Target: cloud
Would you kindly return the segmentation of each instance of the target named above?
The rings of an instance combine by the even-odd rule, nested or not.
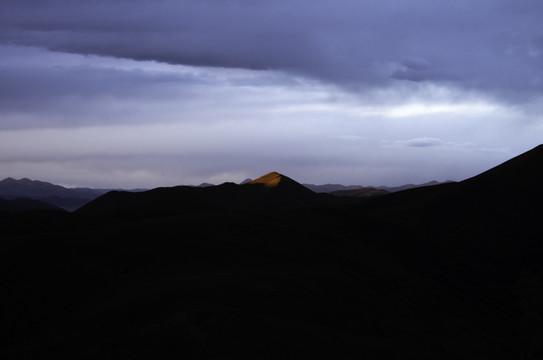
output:
[[[441,146],[445,144],[444,143],[441,139],[424,137],[420,138],[417,138],[406,140],[398,143],[404,146],[411,147],[418,147],[422,148],[429,147]]]
[[[271,69],[287,71],[355,89],[392,86],[399,81],[423,81],[447,84],[488,92],[516,101],[525,100],[526,96],[538,96],[543,89],[543,81],[539,70],[543,64],[540,17],[543,6],[540,1],[525,1],[520,4],[497,0],[441,2],[429,1],[364,1],[342,0],[332,3],[320,0],[258,1],[249,2],[241,0],[224,1],[168,0],[151,2],[147,0],[78,2],[56,0],[44,2],[6,0],[0,6],[0,42],[41,47],[56,51],[155,61],[173,64],[265,70]]]
[[[72,127],[127,124],[203,121],[223,121],[226,109],[249,113],[253,108],[267,106],[272,108],[280,101],[282,109],[297,101],[288,98],[302,86],[310,97],[312,92],[312,83],[308,81],[300,82],[279,72],[268,71],[264,72],[234,69],[194,67],[82,55],[56,53],[29,47],[0,46],[0,51],[7,55],[0,58],[0,129],[18,129],[60,127]]]
[[[539,19],[543,5],[537,1],[514,2],[499,0],[440,2],[430,1],[288,0],[235,0],[131,1],[5,0],[0,2],[0,166],[3,176],[25,177],[90,186],[144,187],[207,182],[240,181],[275,169],[303,182],[384,185],[467,178],[538,144],[543,130],[542,97],[543,35]]]

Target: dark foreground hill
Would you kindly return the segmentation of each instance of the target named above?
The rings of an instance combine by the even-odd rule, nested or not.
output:
[[[17,198],[9,200],[4,199],[0,198],[0,211],[16,211],[39,210],[63,210],[60,208],[45,202],[37,200],[25,198]]]
[[[5,213],[0,216],[2,289],[0,293],[0,356],[4,359],[216,359],[220,358],[273,359],[539,359],[543,357],[543,286],[541,213],[543,170],[543,147],[538,147],[478,176],[459,183],[444,184],[365,199],[323,198],[280,174],[271,173],[253,183],[202,188],[164,188],[137,194],[114,192],[102,196],[75,213],[47,212]]]

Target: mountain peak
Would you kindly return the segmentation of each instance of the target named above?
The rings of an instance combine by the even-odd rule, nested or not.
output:
[[[286,179],[290,180],[291,181],[295,181],[290,179],[277,172],[273,171],[256,179],[249,182],[247,183],[250,184],[264,184],[265,187],[276,187]]]
[[[8,177],[0,181],[0,183],[12,183],[17,182],[17,180],[11,177]]]
[[[303,185],[292,179],[288,177],[277,172],[274,171],[269,173],[247,183],[246,185],[260,185],[267,189],[280,189],[282,193],[285,191],[292,194],[295,193],[300,193],[313,194],[314,192]]]

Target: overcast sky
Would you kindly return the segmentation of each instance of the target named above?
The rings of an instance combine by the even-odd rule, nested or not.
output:
[[[543,133],[543,2],[536,0],[463,0],[449,1],[427,0],[164,0],[47,0],[0,0],[0,177],[31,178],[72,186],[133,188],[240,181],[275,170],[301,182],[319,184],[396,185],[468,178],[540,144]]]

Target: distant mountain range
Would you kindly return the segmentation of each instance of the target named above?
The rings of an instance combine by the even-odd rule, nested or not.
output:
[[[18,204],[4,202],[3,211],[10,209],[17,211],[32,209],[39,209],[44,208],[44,203],[55,206],[49,208],[59,208],[68,211],[74,211],[96,198],[114,189],[70,188],[65,187],[38,180],[32,180],[25,178],[18,180],[8,177],[0,182],[0,199],[11,200],[22,198],[31,199],[41,201],[34,203],[26,201],[24,207],[20,201]],[[318,193],[331,193],[338,196],[362,197],[383,195],[384,194],[416,187],[435,185],[440,183],[433,181],[425,184],[417,185],[410,184],[397,187],[365,187],[352,185],[348,186],[337,184],[316,185],[310,184],[302,184],[307,188]],[[203,183],[197,186],[204,188],[216,186],[213,184],[207,183]],[[246,179],[241,183],[242,185],[254,181],[251,179]],[[145,191],[146,189],[129,190],[135,192]]]
[[[67,211],[72,211],[82,206],[92,200],[112,190],[112,189],[73,188],[67,188],[47,182],[36,180],[32,180],[25,178],[18,180],[8,177],[0,182],[0,199],[11,200],[20,198],[38,200],[42,202]],[[36,206],[32,206],[28,200],[26,208],[42,208],[43,206],[36,202]],[[146,189],[135,189],[129,191],[142,191]]]
[[[366,186],[354,185],[349,185],[347,186],[339,184],[328,184],[322,185],[306,184],[302,184],[315,192],[319,192],[333,193],[338,191],[342,191],[344,193],[337,193],[342,195],[347,194],[343,191],[358,190],[363,190],[359,193],[364,194],[368,194],[372,193],[371,189],[383,190],[383,192],[376,192],[375,195],[381,195],[385,193],[391,193],[405,190],[418,187],[437,185],[441,183],[434,180],[429,182],[421,184],[407,184],[399,186],[391,187],[384,186],[370,187]],[[453,182],[451,181],[447,181],[444,183]]]
[[[285,175],[273,172],[242,184],[226,183],[216,186],[180,186],[159,188],[141,192],[109,191],[74,211],[0,211],[0,359],[219,359],[421,359],[534,360],[543,358],[543,229],[541,225],[543,196],[543,144],[471,179],[415,188],[377,196],[343,197],[313,191]]]
[[[25,178],[18,180],[8,177],[0,182],[0,198],[10,200],[18,198],[25,198],[37,200],[54,205],[59,208],[71,211],[76,209],[90,201],[105,193],[110,190],[104,190],[85,188],[67,188],[46,182],[36,180],[32,180]]]

